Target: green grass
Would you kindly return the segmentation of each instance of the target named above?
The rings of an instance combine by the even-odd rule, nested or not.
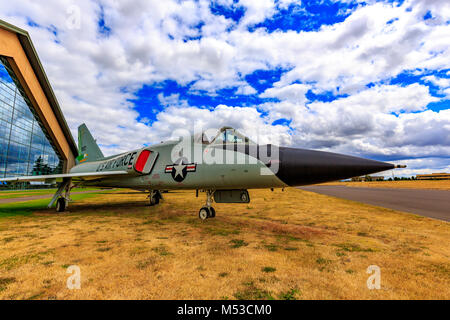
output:
[[[276,270],[276,268],[267,266],[265,267],[264,267],[260,270],[263,272],[268,273],[275,272]]]
[[[268,250],[273,252],[277,251],[279,247],[277,245],[273,244],[266,244],[268,245],[264,245]]]
[[[161,246],[153,248],[152,247],[152,251],[156,252],[157,253],[161,256],[165,256],[172,255],[172,253],[168,251],[166,247],[162,245]]]
[[[6,290],[7,286],[12,283],[16,282],[16,279],[12,277],[8,277],[4,278],[0,278],[0,292],[4,290]]]
[[[27,189],[29,190],[24,189],[10,190],[6,190],[0,191],[0,195],[4,194],[17,193],[25,193],[42,192],[46,191],[52,193],[56,192],[56,188],[49,188],[47,189]],[[102,190],[96,187],[78,187],[71,190],[74,192],[81,191],[82,191]]]
[[[24,197],[36,196],[47,195],[50,197],[55,193],[57,189],[33,189],[31,190],[26,190],[0,191],[0,199],[14,199]],[[75,192],[96,191],[94,190],[102,191],[104,191],[96,188],[76,188],[71,190],[73,191],[71,192]]]
[[[0,194],[0,199],[14,199],[23,197],[36,196],[45,195],[49,195],[49,197],[56,192],[56,190],[54,191],[50,191],[32,192],[20,193]]]
[[[370,248],[361,248],[359,244],[347,243],[344,243],[340,244],[336,244],[337,248],[338,247],[342,250],[348,252],[374,252],[374,250]]]
[[[253,282],[249,282],[244,284],[247,287],[242,290],[234,293],[234,297],[239,300],[274,300],[274,299],[270,292],[266,290],[256,287]]]
[[[14,255],[0,261],[0,269],[12,270],[18,267],[29,263],[33,263],[38,262],[44,259],[50,252],[48,251],[46,252],[42,252],[24,255],[18,256],[20,255]]]
[[[7,217],[20,216],[24,216],[31,215],[33,212],[46,209],[50,199],[40,199],[38,200],[34,200],[23,202],[12,203],[4,204],[0,204],[0,219]],[[98,193],[90,193],[88,194],[77,194],[71,196],[72,200],[78,201],[98,195]]]
[[[142,270],[147,268],[149,266],[154,264],[155,263],[155,259],[153,258],[149,258],[145,260],[143,260],[138,262],[136,266],[137,268]]]
[[[8,238],[4,238],[1,240],[5,243],[8,243],[16,239],[16,237],[6,237]]]
[[[319,264],[323,265],[326,264],[330,264],[332,261],[328,259],[326,259],[319,257],[320,258],[316,259],[316,263]]]
[[[344,271],[347,272],[345,273],[351,274],[355,273],[355,271],[351,269],[348,269]]]
[[[249,244],[247,243],[243,240],[238,239],[234,239],[230,241],[230,247],[233,248],[237,248],[241,247],[246,246]]]
[[[301,295],[301,292],[297,289],[293,288],[285,292],[282,292],[278,295],[279,299],[284,300],[297,300],[297,297]]]
[[[35,300],[42,296],[43,294],[44,296],[44,292],[40,292],[27,298],[25,299],[28,300]]]

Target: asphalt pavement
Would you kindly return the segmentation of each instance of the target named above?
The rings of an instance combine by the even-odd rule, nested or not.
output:
[[[450,191],[444,190],[416,189],[381,188],[334,186],[321,185],[300,187],[300,189],[326,195],[360,202],[364,203],[416,214],[432,218],[446,221],[450,221]]]

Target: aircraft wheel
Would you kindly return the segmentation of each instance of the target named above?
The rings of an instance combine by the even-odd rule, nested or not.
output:
[[[210,212],[209,208],[205,207],[202,207],[199,212],[199,218],[203,221],[204,221],[210,217]]]
[[[65,198],[59,198],[56,203],[56,211],[59,212],[64,212],[66,208],[67,205],[66,200]]]
[[[212,207],[208,208],[210,209],[210,213],[209,218],[215,218],[216,214],[215,209]]]
[[[159,204],[159,197],[155,196],[156,197],[150,197],[150,206],[153,206]]]

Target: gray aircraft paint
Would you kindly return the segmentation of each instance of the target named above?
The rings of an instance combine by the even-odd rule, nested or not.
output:
[[[179,182],[175,181],[170,173],[166,173],[166,167],[174,164],[171,158],[171,151],[178,142],[171,142],[158,145],[148,148],[139,149],[134,151],[107,158],[107,160],[103,160],[83,163],[71,169],[71,173],[77,173],[95,171],[100,166],[106,162],[113,161],[125,156],[130,153],[136,153],[135,161],[142,150],[149,150],[153,152],[158,152],[159,155],[150,174],[142,175],[129,168],[129,164],[108,169],[108,171],[130,171],[125,180],[123,177],[109,178],[105,178],[100,181],[88,181],[84,183],[87,185],[109,187],[119,187],[145,189],[218,189],[249,188],[287,187],[274,173],[262,175],[260,171],[266,168],[265,164],[256,158],[246,154],[244,164],[215,164],[197,163],[195,172],[187,172],[183,181]],[[234,157],[235,152],[228,150],[223,150],[225,159]],[[205,152],[206,146],[202,146],[202,151]]]

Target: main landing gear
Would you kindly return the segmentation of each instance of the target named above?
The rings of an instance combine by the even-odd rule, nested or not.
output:
[[[58,189],[54,195],[47,208],[51,208],[56,201],[56,211],[60,213],[60,212],[64,212],[68,206],[69,201],[71,201],[70,194],[71,189],[75,186],[72,183],[71,178],[68,178],[63,180]]]
[[[159,204],[160,200],[164,199],[163,198],[161,192],[158,190],[151,190],[149,196],[148,195],[149,200],[149,204],[150,206],[154,206],[158,204]]]
[[[64,212],[66,208],[68,205],[68,200],[67,200],[63,197],[59,197],[56,203],[56,211],[59,212]]]
[[[199,210],[199,218],[203,221],[204,221],[209,218],[214,218],[215,216],[215,209],[211,206],[212,202],[213,192],[214,191],[208,190],[206,192],[207,197],[206,201],[206,205]]]

